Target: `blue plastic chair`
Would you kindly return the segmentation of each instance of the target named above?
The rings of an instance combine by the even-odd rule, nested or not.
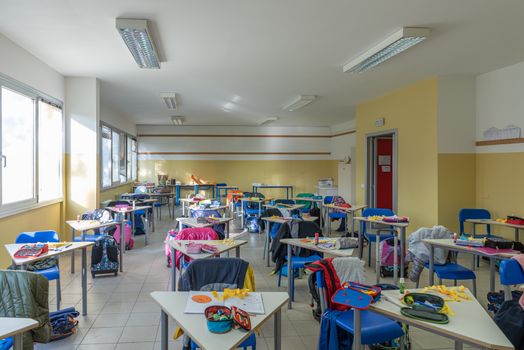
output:
[[[242,219],[244,223],[248,215],[249,216],[256,216],[258,217],[260,213],[263,213],[263,206],[259,213],[259,203],[251,202],[247,201],[243,201],[243,212],[244,216]],[[266,197],[264,195],[260,193],[250,192],[244,192],[244,197],[247,198],[251,198],[255,197],[263,199]]]
[[[396,322],[384,316],[368,310],[361,310],[361,339],[362,345],[370,345],[390,341],[402,337],[404,333],[401,326]],[[337,319],[336,322],[336,326],[350,334],[354,334],[354,312],[352,309],[343,312]],[[324,297],[326,295],[323,291],[325,287],[323,272],[319,270],[316,274],[316,285],[319,290],[319,295],[322,299],[320,304],[323,305],[322,313],[324,313],[325,309],[328,304]]]
[[[524,284],[524,271],[520,265],[516,260],[512,259],[508,259],[500,262],[499,269],[500,278],[500,282],[504,289],[505,300],[512,300],[511,286],[513,285]]]
[[[472,280],[473,288],[473,294],[475,297],[477,293],[476,278],[475,273],[471,270],[459,264],[453,263],[448,263],[440,265],[434,264],[434,271],[437,276],[439,280],[439,285],[442,285],[442,280],[453,280],[455,287],[457,284],[457,280]],[[424,266],[425,268],[429,269],[429,263],[425,263]],[[418,288],[418,281],[417,286]]]
[[[373,243],[377,244],[377,234],[371,233],[367,233],[367,227],[366,222],[361,222],[360,229],[362,234],[368,241],[368,266],[371,266],[371,244]],[[362,217],[377,216],[390,216],[395,215],[393,211],[389,209],[379,208],[367,208],[362,211]],[[394,229],[388,228],[378,228],[382,232],[391,232],[389,233],[380,235],[380,241],[379,243],[385,240],[394,238],[395,236]]]
[[[238,348],[242,348],[243,350],[247,350],[248,346],[252,348],[252,350],[256,350],[256,337],[255,333],[252,333],[245,341],[240,344]],[[191,340],[191,350],[194,350],[199,349],[198,345]]]
[[[9,350],[13,345],[13,338],[11,337],[7,337],[9,338],[1,339],[0,342],[0,350]]]
[[[57,232],[52,230],[45,230],[47,231],[24,232],[20,233],[17,237],[15,243],[19,244],[30,243],[39,243],[56,242],[60,242],[60,240]],[[58,257],[57,260],[57,265],[53,267],[41,270],[33,271],[42,275],[48,279],[49,281],[56,280],[56,288],[57,310],[60,310],[61,295],[60,280],[60,273],[58,265]]]
[[[304,268],[306,264],[314,262],[319,260],[323,258],[322,256],[315,254],[306,257],[302,257],[292,256],[292,270],[291,293],[291,300],[294,301],[294,280],[295,274],[298,269]],[[287,263],[280,268],[278,275],[278,287],[282,286],[281,285],[281,278],[284,270],[287,272]],[[291,278],[288,275],[287,278]],[[287,254],[286,259],[287,261]]]
[[[464,235],[469,236],[473,234],[466,233],[464,228],[465,220],[470,219],[491,219],[491,215],[489,211],[485,209],[469,208],[462,208],[459,212],[459,219],[460,235]],[[486,234],[475,234],[475,238],[489,237],[491,234],[491,225],[486,225]]]

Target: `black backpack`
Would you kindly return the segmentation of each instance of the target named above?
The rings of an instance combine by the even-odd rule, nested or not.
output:
[[[119,264],[118,258],[119,254],[119,249],[117,244],[115,240],[112,236],[106,235],[102,235],[95,243],[92,249],[91,262],[91,273],[93,278],[98,274],[103,274],[114,273],[115,277],[118,274]]]

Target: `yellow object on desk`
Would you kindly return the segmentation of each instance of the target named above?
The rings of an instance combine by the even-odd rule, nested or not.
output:
[[[447,301],[452,301],[461,302],[463,299],[468,301],[472,299],[466,294],[466,288],[462,285],[458,287],[453,287],[448,289],[448,287],[443,285],[436,285],[432,286],[426,287],[421,290],[421,293],[425,293],[429,291],[434,291],[447,296],[452,299]]]
[[[215,299],[220,300],[218,301],[223,301],[229,298],[233,297],[237,297],[241,299],[242,299],[248,295],[249,291],[250,290],[246,288],[242,289],[236,288],[238,289],[233,289],[225,288],[220,297],[218,294],[218,292],[214,291],[211,292]]]

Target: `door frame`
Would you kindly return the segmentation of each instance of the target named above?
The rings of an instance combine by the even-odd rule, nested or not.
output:
[[[366,152],[366,162],[365,197],[367,207],[376,207],[376,194],[375,190],[376,186],[376,177],[377,137],[392,136],[392,150],[393,152],[391,165],[392,169],[392,203],[393,211],[397,214],[398,206],[398,130],[397,128],[376,132],[365,134]],[[375,185],[371,189],[371,184]]]

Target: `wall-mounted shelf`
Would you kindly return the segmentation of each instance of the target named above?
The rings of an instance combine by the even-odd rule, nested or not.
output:
[[[504,139],[496,140],[478,141],[476,142],[476,146],[483,146],[498,145],[509,144],[524,143],[524,138],[514,138],[512,139]]]

